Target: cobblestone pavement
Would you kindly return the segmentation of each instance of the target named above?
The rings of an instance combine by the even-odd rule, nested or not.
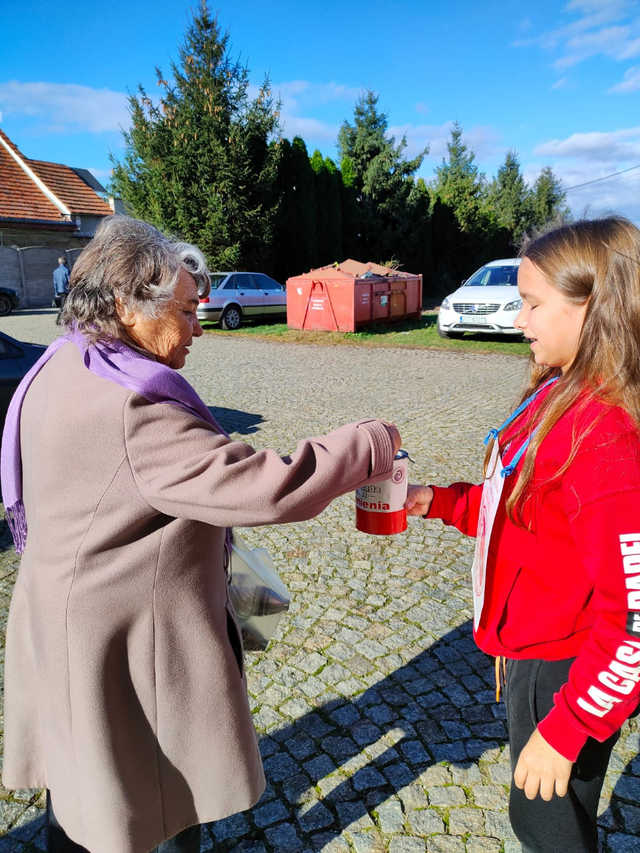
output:
[[[473,542],[435,521],[411,520],[408,532],[394,537],[371,537],[355,531],[352,494],[335,501],[319,518],[306,523],[246,530],[245,539],[270,549],[292,593],[292,606],[266,653],[248,653],[248,685],[268,781],[268,789],[256,808],[207,827],[201,850],[268,852],[387,853],[515,853],[521,849],[510,830],[506,806],[510,774],[503,706],[495,703],[492,661],[475,648],[470,632],[472,610],[469,573]],[[371,414],[396,421],[413,460],[412,480],[443,483],[479,477],[484,433],[508,411],[523,384],[526,362],[510,356],[277,344],[237,337],[206,336],[195,343],[185,374],[230,431],[256,445],[290,452],[298,439]],[[634,721],[626,724],[612,758],[600,808],[603,851],[640,850],[638,727]],[[40,791],[0,791],[0,851],[44,850]],[[0,329],[21,338],[47,343],[57,335],[51,311],[1,318]],[[6,617],[17,561],[3,523],[0,558],[2,620]]]

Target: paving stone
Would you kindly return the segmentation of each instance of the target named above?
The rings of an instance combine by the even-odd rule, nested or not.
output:
[[[467,837],[466,845],[467,853],[500,853],[502,846],[500,842],[496,839],[487,838],[472,836]]]
[[[362,804],[358,802],[337,802],[336,807],[340,824],[345,830],[348,826],[352,829],[360,829],[373,828],[373,822],[370,816]]]
[[[374,788],[383,787],[386,783],[386,779],[378,770],[373,767],[366,767],[357,771],[351,781],[356,791],[365,791]]]
[[[477,835],[481,835],[484,831],[484,816],[482,810],[478,809],[461,807],[463,808],[453,808],[449,809],[448,830],[453,835],[466,835],[470,833]]]
[[[500,839],[514,839],[515,837],[506,811],[501,811],[487,810],[485,813],[485,830],[488,836]]]
[[[322,829],[324,829],[334,823],[334,817],[327,807],[317,800],[305,803],[302,807],[298,809],[297,816],[299,822],[302,829],[305,833]]]
[[[421,810],[411,810],[407,812],[407,822],[413,831],[422,836],[430,835],[443,832],[444,824],[442,818],[438,812],[432,809],[423,809]]]
[[[408,836],[397,836],[391,839],[389,846],[389,853],[425,853],[426,849],[426,842],[421,839]]]
[[[289,811],[287,807],[283,803],[278,800],[274,800],[264,805],[253,808],[252,815],[256,825],[262,828],[269,826],[288,817]]]
[[[311,846],[311,850],[316,851],[323,851],[323,853],[350,853],[351,848],[347,840],[342,838],[336,838],[332,835],[325,833],[319,833],[310,837]]]
[[[214,822],[210,824],[211,830],[215,837],[220,841],[232,838],[238,838],[248,831],[249,825],[244,813],[238,813],[227,818]]]
[[[349,834],[355,853],[384,853],[384,844],[378,835],[373,832],[350,832]]]
[[[471,790],[472,796],[476,805],[481,808],[497,809],[506,807],[507,796],[503,788],[493,785],[474,785]]]
[[[378,806],[376,811],[379,825],[382,832],[389,835],[402,832],[404,825],[404,815],[401,803],[395,799],[390,799],[382,803]]]
[[[492,781],[496,784],[509,785],[511,784],[512,774],[510,764],[505,762],[499,764],[491,765],[489,768],[489,775]]]
[[[465,853],[466,847],[463,841],[457,838],[446,835],[435,835],[427,838],[427,853]]]
[[[0,833],[4,833],[11,827],[26,810],[27,806],[23,803],[17,803],[9,801],[0,801]]]
[[[446,807],[464,805],[466,802],[466,796],[463,790],[457,786],[451,785],[442,787],[435,786],[428,789],[428,796],[430,805],[441,806]]]
[[[607,840],[607,850],[611,853],[637,853],[639,846],[638,835],[631,835],[624,833],[616,833],[608,835]]]
[[[290,823],[283,823],[265,830],[265,836],[274,849],[282,853],[297,853],[304,849],[304,844],[298,835],[295,826]]]

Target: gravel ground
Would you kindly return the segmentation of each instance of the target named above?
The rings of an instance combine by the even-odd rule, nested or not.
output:
[[[318,518],[305,523],[246,530],[242,534],[252,544],[268,547],[293,595],[291,607],[266,653],[248,653],[249,692],[269,785],[257,807],[205,828],[202,850],[278,853],[317,851],[364,853],[465,853],[515,853],[521,849],[510,830],[506,805],[510,773],[503,706],[494,701],[493,662],[475,648],[471,634],[472,603],[468,579],[473,542],[439,523],[410,519],[408,532],[392,537],[371,537],[355,531],[352,494],[338,499]],[[442,482],[480,477],[483,437],[489,426],[497,425],[512,405],[523,384],[527,362],[516,357],[437,351],[291,345],[227,336],[206,335],[196,342],[184,373],[229,431],[256,446],[270,446],[285,454],[295,448],[297,439],[370,415],[395,421],[413,460],[410,477],[415,481]],[[640,850],[638,727],[635,720],[625,725],[611,762],[599,809],[603,851]],[[44,850],[41,792],[0,790],[0,851]],[[0,329],[20,339],[48,343],[57,335],[53,312],[45,310],[0,317]],[[18,564],[3,521],[0,531],[0,603],[4,621]]]

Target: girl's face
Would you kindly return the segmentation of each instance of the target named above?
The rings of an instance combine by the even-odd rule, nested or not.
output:
[[[521,330],[530,343],[536,364],[559,367],[564,374],[573,362],[577,353],[579,339],[588,303],[580,305],[570,301],[556,288],[552,286],[544,275],[528,258],[523,258],[518,273],[518,287],[523,305],[514,322],[515,327]]]

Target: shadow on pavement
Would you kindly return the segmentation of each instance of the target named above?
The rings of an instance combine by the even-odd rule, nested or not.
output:
[[[465,622],[385,678],[380,680],[354,700],[333,700],[260,740],[269,787],[260,803],[251,812],[257,827],[262,827],[274,849],[297,849],[287,842],[282,824],[270,830],[273,817],[285,818],[288,803],[290,835],[296,831],[293,816],[307,841],[312,832],[313,849],[320,849],[361,818],[375,819],[374,811],[391,796],[416,781],[429,767],[443,760],[457,768],[470,768],[486,752],[506,743],[504,707],[495,703],[492,660],[478,650],[473,641],[470,622]],[[421,812],[428,825],[414,827],[417,836],[446,831],[436,812]],[[224,821],[212,827],[217,838],[229,840]],[[323,793],[320,799],[311,793],[318,786]],[[426,801],[416,807],[425,810]]]
[[[235,432],[244,435],[255,433],[259,431],[258,425],[264,420],[262,415],[239,410],[216,406],[207,406],[209,410],[214,417],[227,432],[231,433]]]
[[[504,705],[495,703],[493,661],[476,648],[469,621],[440,638],[414,658],[374,684],[357,698],[331,700],[259,740],[269,787],[255,808],[209,825],[217,851],[263,850],[261,841],[279,853],[323,849],[348,829],[353,832],[380,822],[381,810],[393,806],[386,818],[406,823],[403,834],[419,838],[448,831],[440,815],[430,805],[417,781],[429,789],[443,784],[437,776],[427,781],[423,774],[439,762],[446,762],[453,773],[454,785],[472,790],[484,784],[474,766],[484,755],[500,771],[493,784],[508,783],[496,756],[487,753],[506,744]],[[619,849],[637,850],[637,835],[624,836],[630,809],[640,825],[640,811],[637,807],[637,778],[624,774],[617,784],[608,809],[598,823],[633,845]],[[0,853],[42,849],[43,822],[41,816],[0,839]],[[496,806],[499,824],[485,829],[484,836],[503,839],[508,831],[507,794]],[[399,793],[403,811],[398,803],[383,805]],[[349,660],[343,666],[348,670],[357,662]]]

